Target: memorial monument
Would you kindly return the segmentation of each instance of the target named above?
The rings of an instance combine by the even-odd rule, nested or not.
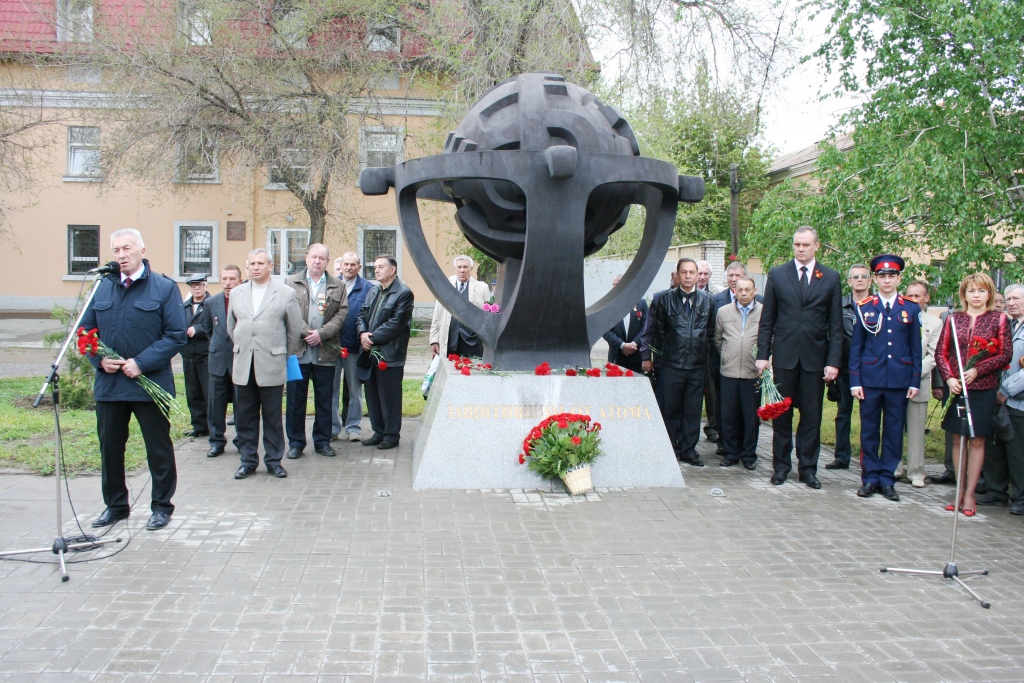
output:
[[[442,154],[411,160],[392,167],[363,169],[359,185],[365,195],[382,195],[394,188],[406,248],[432,293],[459,321],[477,333],[485,346],[484,360],[497,370],[529,371],[545,360],[554,368],[590,366],[590,348],[643,297],[660,267],[672,239],[677,203],[701,201],[705,190],[702,178],[681,176],[672,164],[640,156],[639,145],[627,121],[591,93],[554,73],[529,73],[508,80],[489,90],[448,137]],[[571,379],[589,383],[585,400],[561,395],[567,378],[516,376],[495,378],[487,403],[499,406],[586,407],[603,403],[617,413],[650,415],[653,422],[644,431],[660,443],[633,444],[661,463],[656,485],[683,485],[648,382],[645,378]],[[456,222],[470,243],[499,262],[495,299],[500,313],[485,312],[457,294],[428,246],[419,217],[418,199],[453,202]],[[452,383],[445,368],[431,396],[415,449],[416,488],[443,488],[420,481],[419,472],[433,456],[432,440],[450,466],[437,471],[461,470],[460,457],[478,457],[494,445],[494,431],[484,425],[480,443],[462,418],[455,418],[458,397],[450,395]],[[584,258],[600,250],[613,232],[623,226],[633,203],[644,207],[646,215],[642,240],[636,256],[619,284],[589,308],[584,304]],[[620,468],[628,483],[605,482],[601,472],[611,467],[603,457],[594,468],[595,485],[645,485]],[[520,427],[528,422],[521,408],[507,437],[521,443]],[[450,416],[463,424],[457,434],[434,424]],[[630,405],[617,404],[624,386],[630,386]],[[501,481],[489,487],[525,486]],[[443,445],[432,433],[447,432]],[[453,488],[476,488],[482,485],[462,484]]]

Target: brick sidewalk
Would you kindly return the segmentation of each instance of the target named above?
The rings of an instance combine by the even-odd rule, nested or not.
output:
[[[207,460],[205,440],[180,444],[177,510],[167,531],[145,532],[149,494],[144,473],[130,480],[140,502],[129,521],[131,544],[111,559],[70,566],[71,582],[62,585],[53,566],[0,562],[0,682],[259,681],[480,681],[592,683],[618,681],[1021,681],[1024,675],[1024,521],[1001,508],[981,508],[977,517],[962,520],[958,559],[963,570],[986,567],[993,573],[970,582],[994,606],[984,611],[961,590],[934,579],[879,574],[882,565],[941,569],[948,555],[951,516],[941,509],[953,488],[899,486],[902,502],[856,499],[857,473],[820,470],[822,491],[794,483],[773,487],[763,457],[756,472],[718,468],[712,444],[701,442],[708,468],[684,467],[685,490],[603,490],[579,500],[549,491],[411,491],[411,438],[417,422],[409,421],[401,448],[384,452],[342,442],[337,459],[311,455],[284,463],[291,476],[277,481],[264,473],[235,482],[236,453]],[[9,549],[50,545],[53,537],[53,479],[22,475],[0,475],[0,545]],[[72,479],[72,492],[85,526],[101,509],[98,476]],[[769,432],[764,430],[761,453],[767,453]]]

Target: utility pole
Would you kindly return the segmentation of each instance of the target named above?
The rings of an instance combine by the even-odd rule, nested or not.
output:
[[[730,192],[731,196],[730,209],[731,247],[732,260],[735,260],[738,254],[739,240],[738,213],[738,196],[742,189],[742,182],[738,176],[738,164],[732,163],[729,168],[730,178]]]

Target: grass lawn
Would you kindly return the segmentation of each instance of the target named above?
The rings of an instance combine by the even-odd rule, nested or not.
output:
[[[943,462],[945,448],[945,434],[941,429],[940,425],[942,413],[942,405],[932,398],[929,403],[927,426],[928,432],[925,439],[925,456],[926,462],[939,463]],[[821,439],[823,444],[834,447],[835,441],[835,426],[834,422],[837,411],[837,404],[826,400],[823,407],[823,414],[821,428]],[[856,459],[859,446],[860,428],[859,403],[855,400],[851,422],[851,445]],[[794,422],[794,436],[798,423],[798,418]],[[904,437],[904,453],[906,446]]]
[[[46,475],[52,474],[54,469],[53,411],[48,399],[37,410],[30,406],[41,386],[41,378],[0,378],[0,467],[10,467]],[[60,416],[66,466],[69,473],[101,471],[95,414],[92,410],[62,410]],[[416,417],[421,415],[425,402],[419,391],[421,380],[403,380],[403,416]],[[131,470],[145,465],[145,454],[141,433],[133,419],[126,451],[126,467]],[[184,395],[183,379],[180,375],[175,377],[178,398],[184,414],[173,414],[171,434],[177,440],[190,425]],[[307,412],[312,415],[312,390]]]

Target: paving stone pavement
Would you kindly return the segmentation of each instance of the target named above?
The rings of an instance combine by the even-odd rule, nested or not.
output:
[[[687,489],[600,490],[579,499],[554,491],[483,490],[411,491],[411,444],[417,422],[408,421],[400,448],[386,452],[341,442],[336,459],[311,454],[285,464],[291,476],[281,481],[261,473],[244,481],[232,480],[238,457],[206,458],[204,440],[179,444],[177,509],[167,530],[146,532],[148,494],[146,472],[130,478],[138,503],[130,520],[112,531],[131,542],[73,558],[119,553],[106,559],[70,565],[71,582],[62,584],[53,565],[0,562],[0,682],[31,681],[161,682],[386,681],[568,683],[731,681],[935,682],[1024,680],[1024,519],[1007,515],[1006,508],[984,508],[962,523],[958,556],[961,570],[988,568],[992,574],[969,581],[993,606],[985,611],[960,589],[939,579],[880,574],[883,565],[941,569],[948,557],[951,516],[941,509],[952,487],[932,486],[920,491],[899,484],[902,502],[856,499],[857,471],[821,471],[822,491],[794,483],[772,487],[763,458],[756,472],[718,467],[713,444],[701,441],[707,468],[682,467]],[[0,545],[8,549],[49,546],[54,534],[53,478],[0,474]],[[69,483],[83,526],[101,511],[99,477],[82,475]],[[764,429],[761,452],[768,454],[770,431]]]

